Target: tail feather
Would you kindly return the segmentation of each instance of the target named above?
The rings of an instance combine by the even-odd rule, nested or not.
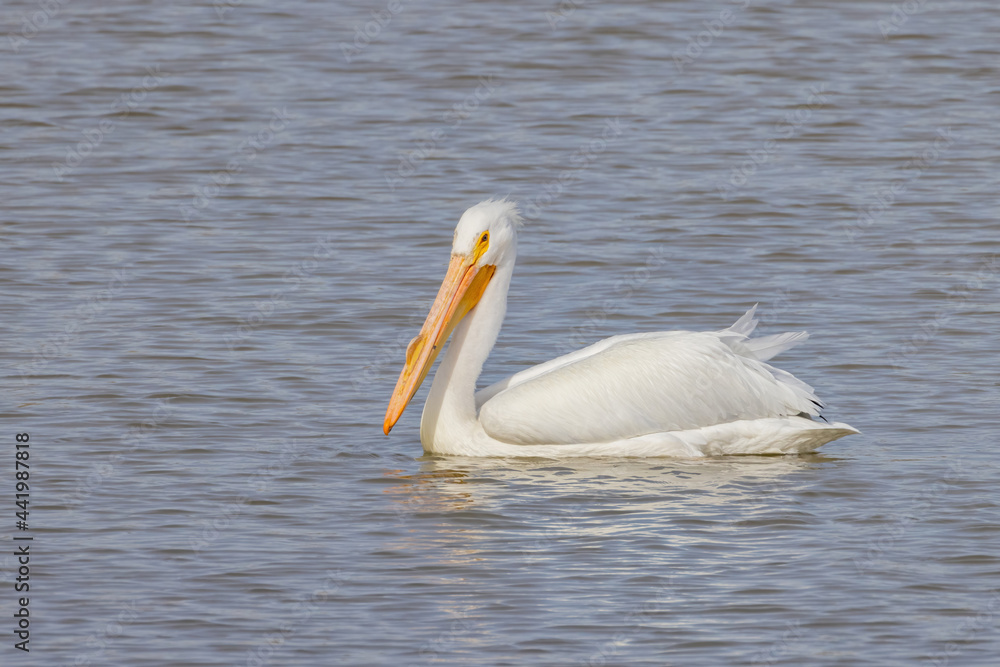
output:
[[[744,345],[753,353],[754,357],[760,361],[766,361],[794,346],[808,339],[809,335],[807,332],[788,332],[745,340]]]
[[[748,336],[753,332],[756,327],[758,322],[755,316],[755,312],[757,308],[758,304],[754,304],[751,308],[732,325],[726,330],[740,335]]]
[[[733,350],[743,356],[763,363],[768,372],[779,382],[790,388],[798,397],[802,413],[812,416],[819,416],[823,405],[816,396],[812,387],[785,371],[765,363],[775,356],[808,338],[808,332],[789,332],[764,336],[757,338],[748,338],[755,328],[758,322],[755,316],[756,304],[730,327],[718,333],[720,339]]]
[[[816,396],[813,388],[790,373],[781,369],[768,365],[765,366],[775,379],[788,386],[802,399],[809,401],[809,405],[802,404],[804,412],[813,416],[819,416],[821,411],[825,406]]]
[[[758,321],[755,315],[758,304],[756,304],[728,328],[720,332],[722,338],[729,344],[739,348],[741,353],[745,354],[749,352],[755,359],[765,362],[795,345],[804,341],[808,338],[808,332],[790,332],[770,335],[752,339],[748,338],[756,328]]]

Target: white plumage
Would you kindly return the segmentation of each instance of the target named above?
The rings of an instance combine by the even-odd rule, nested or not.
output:
[[[435,377],[421,420],[421,440],[428,453],[476,456],[696,456],[730,454],[785,454],[811,451],[822,444],[858,431],[845,424],[813,421],[822,406],[808,385],[765,362],[808,337],[804,332],[749,338],[756,324],[753,308],[728,329],[715,332],[659,332],[616,336],[526,370],[476,393],[476,381],[502,324],[516,252],[516,228],[521,220],[514,202],[490,200],[468,209],[456,229],[449,272],[422,331],[412,342],[383,427],[387,434],[419,385],[453,326],[452,341]]]

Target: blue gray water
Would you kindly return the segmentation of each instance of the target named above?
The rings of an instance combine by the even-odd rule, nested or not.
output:
[[[0,552],[2,665],[994,665],[1000,652],[1000,540],[997,367],[1000,14],[993,2],[588,2],[296,2],[106,3],[54,0],[0,6],[0,202],[0,333],[3,376]],[[634,331],[723,328],[757,302],[764,333],[808,329],[813,337],[778,360],[828,402],[827,415],[864,431],[807,456],[699,460],[474,460],[423,457],[417,433],[425,386],[388,439],[380,427],[407,341],[415,334],[444,272],[453,226],[465,208],[493,194],[517,198],[527,213],[504,329],[481,379],[485,383],[609,335]],[[32,535],[30,655],[14,649],[14,535]],[[14,435],[30,432],[30,531],[14,528]]]

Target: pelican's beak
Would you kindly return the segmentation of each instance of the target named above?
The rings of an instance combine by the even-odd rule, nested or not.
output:
[[[453,255],[446,275],[433,305],[419,333],[408,345],[405,364],[400,374],[386,413],[383,430],[387,436],[426,376],[440,350],[453,330],[467,313],[473,309],[480,300],[496,269],[495,265],[477,266],[472,258],[460,255]]]

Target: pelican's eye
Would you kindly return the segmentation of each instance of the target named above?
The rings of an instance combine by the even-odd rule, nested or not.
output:
[[[474,250],[474,258],[476,261],[485,253],[489,246],[489,232],[484,230],[478,241]]]

